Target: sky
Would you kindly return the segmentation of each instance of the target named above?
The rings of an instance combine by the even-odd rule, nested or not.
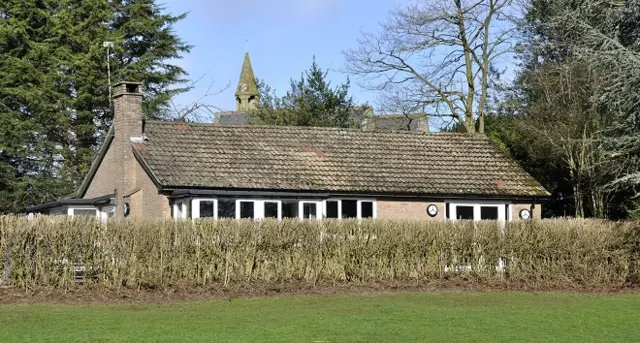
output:
[[[191,92],[180,95],[174,102],[179,106],[198,101],[227,110],[235,110],[234,94],[236,89],[247,44],[255,76],[264,80],[281,95],[289,89],[289,79],[296,78],[311,65],[314,54],[321,69],[330,69],[329,78],[334,86],[347,80],[347,75],[340,72],[346,64],[341,51],[357,47],[357,41],[361,36],[361,30],[376,31],[380,22],[385,21],[392,9],[407,3],[407,0],[184,0],[165,0],[164,7],[173,14],[189,13],[185,19],[175,24],[174,28],[179,37],[195,47],[177,63],[187,71],[191,80],[200,80]],[[357,103],[367,102],[375,105],[376,94],[362,89],[352,81],[352,94]],[[229,85],[225,91],[201,100],[211,86],[212,93]]]

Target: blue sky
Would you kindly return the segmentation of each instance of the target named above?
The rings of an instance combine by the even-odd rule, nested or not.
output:
[[[209,97],[203,102],[227,110],[235,109],[234,97],[245,49],[245,40],[249,40],[249,51],[256,76],[263,79],[281,94],[288,90],[290,77],[297,77],[310,66],[314,55],[322,68],[331,70],[329,76],[334,85],[345,81],[347,76],[339,71],[344,65],[343,50],[357,47],[357,40],[361,35],[361,30],[377,30],[378,23],[385,20],[392,9],[408,2],[405,0],[200,0],[165,0],[166,9],[175,14],[189,12],[187,18],[174,26],[178,36],[196,47],[178,63],[188,71],[192,80],[205,76],[191,93],[180,95],[175,104],[183,105],[199,99],[205,94],[212,80],[214,89],[219,89],[230,83],[230,87],[220,94]],[[375,105],[376,94],[361,89],[352,81],[352,93],[357,103],[368,102]]]

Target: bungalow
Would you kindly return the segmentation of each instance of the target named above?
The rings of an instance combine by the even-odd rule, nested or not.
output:
[[[517,164],[498,150],[485,136],[454,133],[432,133],[416,130],[395,131],[391,130],[235,125],[176,122],[144,121],[142,114],[142,84],[134,82],[120,82],[114,86],[114,121],[89,172],[74,198],[30,207],[27,211],[53,215],[89,215],[106,219],[110,217],[185,218],[294,218],[319,220],[325,218],[433,219],[505,220],[541,218],[540,204],[550,194]],[[241,78],[236,97],[239,109],[255,100]]]

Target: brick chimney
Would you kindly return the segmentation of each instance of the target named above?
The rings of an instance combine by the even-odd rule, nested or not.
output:
[[[131,144],[131,138],[141,138],[143,126],[142,103],[143,87],[142,83],[136,82],[119,82],[113,86],[114,128],[114,139],[113,143],[114,153],[114,184],[116,200],[116,211],[115,216],[119,218],[124,218],[124,206],[125,200],[123,196],[134,190],[136,178],[135,175],[136,167]]]

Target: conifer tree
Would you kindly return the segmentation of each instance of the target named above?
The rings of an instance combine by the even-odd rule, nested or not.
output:
[[[354,104],[354,100],[349,94],[350,80],[332,89],[330,82],[326,80],[328,72],[319,67],[314,58],[313,63],[307,71],[303,72],[299,80],[291,79],[290,85],[291,89],[282,97],[277,97],[272,89],[262,81],[258,81],[258,86],[261,95],[259,104],[256,110],[250,113],[252,122],[263,124],[294,126],[337,127],[350,127],[354,125],[352,116]]]
[[[0,212],[15,212],[27,205],[71,195],[88,170],[103,135],[111,124],[113,114],[110,107],[107,71],[107,52],[102,43],[109,40],[115,43],[110,55],[112,82],[125,79],[144,82],[146,90],[144,108],[147,118],[165,118],[170,116],[168,102],[172,96],[186,90],[185,83],[186,71],[168,61],[178,58],[192,48],[176,35],[171,27],[185,15],[172,16],[153,0],[5,0],[0,3],[0,125],[0,169],[5,175],[0,178],[5,195],[0,203]]]

